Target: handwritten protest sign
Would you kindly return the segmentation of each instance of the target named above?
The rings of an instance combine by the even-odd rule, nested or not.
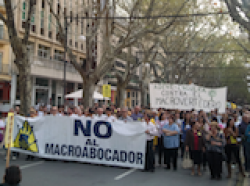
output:
[[[226,103],[227,87],[220,88],[216,89],[207,88],[199,86],[193,84],[189,85],[167,84],[157,84],[153,83],[155,84],[150,84],[150,103],[152,108],[159,108],[174,109],[189,110],[194,109],[199,110],[203,110],[208,112],[217,108],[220,113],[225,113]]]

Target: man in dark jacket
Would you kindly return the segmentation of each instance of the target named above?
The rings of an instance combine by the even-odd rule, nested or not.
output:
[[[243,138],[244,140],[245,132],[246,131],[248,124],[249,126],[249,116],[246,114],[244,114],[242,120],[241,124],[239,126],[239,134],[242,140]],[[245,170],[249,170],[250,168],[250,167],[247,166],[248,164],[247,160],[247,156],[249,156],[246,151],[246,142],[243,140],[242,142],[244,154],[245,164]]]

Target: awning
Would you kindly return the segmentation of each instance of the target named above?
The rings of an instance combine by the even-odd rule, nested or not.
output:
[[[83,90],[81,89],[77,91],[69,94],[64,97],[69,98],[79,98],[77,99],[82,98],[83,92]],[[95,91],[93,95],[93,99],[98,100],[111,100],[108,98],[104,98],[103,95]]]

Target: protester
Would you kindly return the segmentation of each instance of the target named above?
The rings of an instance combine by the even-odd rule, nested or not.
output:
[[[190,114],[188,113],[186,113],[184,121],[182,124],[181,131],[181,158],[183,158],[185,149],[185,143],[184,145],[186,137],[186,132],[191,129],[191,121]]]
[[[158,135],[158,132],[156,126],[152,123],[150,121],[150,116],[146,114],[145,113],[144,119],[147,124],[147,131],[146,129],[147,139],[146,153],[145,164],[145,171],[153,172],[155,171],[154,162],[154,157],[153,142],[154,136]]]
[[[11,166],[7,168],[6,168],[4,177],[3,178],[3,182],[0,186],[18,186],[21,181],[22,177],[21,176],[21,172],[18,166]]]
[[[133,119],[132,118],[128,116],[128,109],[129,108],[126,107],[122,108],[121,112],[122,116],[118,119],[123,121],[126,122],[133,122]]]
[[[131,116],[134,121],[141,121],[143,117],[143,116],[140,112],[140,107],[138,106],[136,106],[134,110],[134,112]]]
[[[20,107],[19,106],[15,106],[15,114],[18,115],[20,114]]]
[[[250,126],[249,124],[245,132],[245,149],[247,155],[249,155],[245,158],[249,158],[245,161],[248,163],[247,166],[248,169],[245,170],[248,172],[250,172]]]
[[[206,138],[207,142],[207,156],[211,175],[211,179],[218,179],[218,180],[222,178],[221,176],[222,170],[223,150],[225,150],[223,148],[225,144],[225,140],[224,135],[219,132],[220,130],[219,126],[217,122],[212,122],[211,124],[210,122],[211,131],[207,134]]]
[[[58,115],[60,116],[64,116],[65,115],[64,110],[64,106],[59,106],[58,111],[59,112]]]
[[[164,125],[162,130],[164,134],[164,143],[166,159],[166,165],[167,163],[166,169],[170,169],[171,167],[170,163],[172,162],[174,171],[175,170],[177,170],[177,160],[178,154],[179,140],[179,136],[180,130],[177,124],[174,123],[174,116],[172,115],[167,119],[169,120],[169,124],[168,125]]]
[[[109,122],[115,122],[117,119],[110,113],[112,113],[111,108],[107,107],[109,108],[106,108],[106,117],[105,115],[104,120],[108,121]]]
[[[158,135],[158,163],[160,167],[162,163],[162,153],[164,156],[163,155],[164,159],[164,165],[166,165],[166,157],[164,151],[165,153],[164,148],[164,135],[162,131],[163,127],[168,124],[168,120],[166,119],[166,115],[165,113],[161,113],[159,117],[159,120],[157,121]]]
[[[197,173],[200,177],[202,175],[201,171],[202,157],[203,154],[202,154],[205,150],[205,144],[202,132],[198,129],[200,129],[200,123],[198,122],[196,122],[192,124],[192,129],[188,131],[187,131],[185,144],[186,146],[186,150],[187,152],[190,151],[191,158],[193,162],[192,171],[191,175],[194,175],[195,173],[195,165],[197,165]]]
[[[99,107],[98,109],[97,107],[97,111],[96,118],[102,120],[100,119],[104,119],[105,115],[103,113],[103,108]]]
[[[229,119],[227,123],[227,127],[225,129],[225,134],[226,142],[225,151],[227,158],[227,159],[228,177],[226,178],[231,178],[232,171],[231,168],[231,155],[233,154],[239,166],[239,170],[242,176],[245,177],[244,171],[242,165],[240,158],[240,154],[239,147],[237,140],[238,134],[239,133],[237,127],[236,129],[234,119]]]
[[[51,109],[51,115],[54,116],[58,116],[58,108],[55,106],[54,105]]]
[[[247,149],[247,140],[245,140],[245,136],[246,130],[249,124],[249,116],[246,112],[243,116],[241,124],[239,126],[239,136],[241,137],[241,141],[242,143],[244,156],[245,162],[245,170],[250,170],[250,167],[248,166],[250,163],[249,161],[248,163],[248,161],[250,157],[250,156],[247,152],[246,147]]]

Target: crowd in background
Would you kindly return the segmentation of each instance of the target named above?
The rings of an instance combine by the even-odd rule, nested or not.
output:
[[[113,122],[117,120],[121,120],[125,122],[142,121],[147,122],[147,128],[145,132],[147,135],[147,140],[145,164],[145,171],[154,172],[156,166],[163,166],[167,170],[171,169],[178,170],[178,159],[184,160],[188,155],[193,163],[191,169],[191,175],[197,175],[202,176],[203,172],[206,171],[208,165],[211,175],[211,179],[216,179],[220,180],[222,177],[223,167],[226,167],[228,179],[232,177],[232,163],[238,165],[239,172],[242,177],[245,177],[245,172],[250,172],[250,111],[247,109],[227,109],[225,114],[219,114],[216,109],[208,113],[201,110],[199,111],[192,110],[188,111],[161,109],[154,110],[137,106],[133,109],[123,108],[116,108],[114,104],[109,107],[104,106],[100,107],[96,103],[93,108],[84,108],[83,106],[75,107],[58,107],[54,106],[50,107],[46,106],[32,107],[30,110],[29,117],[42,117],[47,115],[58,116],[83,117],[88,117]],[[4,120],[0,120],[0,130],[4,130],[5,124]],[[9,111],[19,115],[18,105],[14,110]],[[19,153],[13,153],[12,159],[16,159]],[[27,161],[34,158],[31,156],[27,156]],[[222,166],[224,161],[227,166]]]

